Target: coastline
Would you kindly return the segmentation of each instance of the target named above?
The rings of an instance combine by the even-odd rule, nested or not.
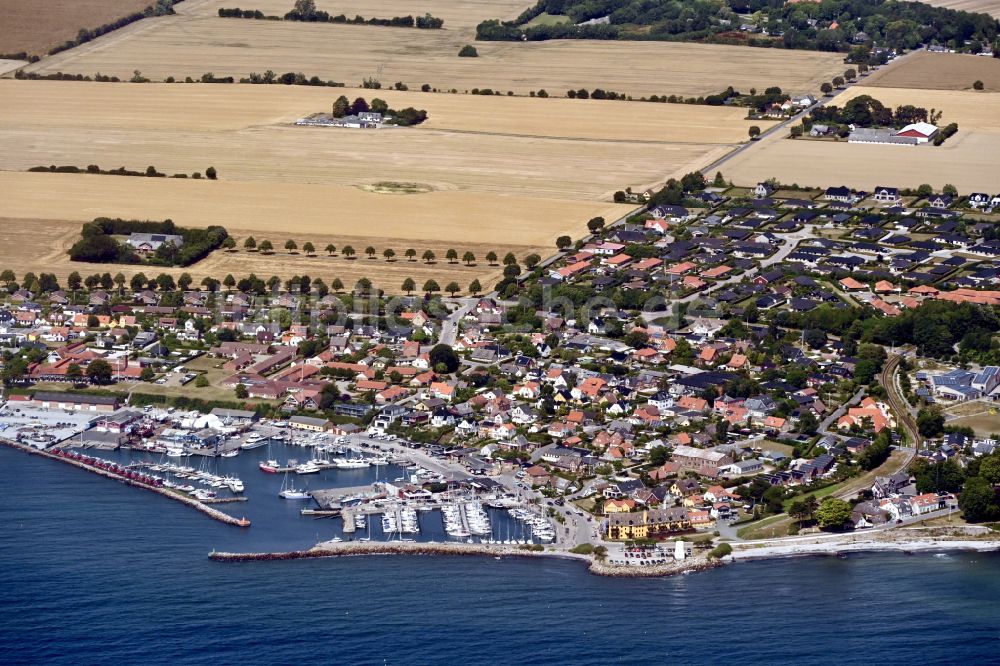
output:
[[[946,537],[927,535],[914,538],[901,537],[897,534],[893,540],[871,539],[856,539],[833,541],[822,543],[755,544],[751,542],[734,545],[734,552],[725,559],[730,562],[824,556],[833,557],[855,553],[905,553],[966,552],[1000,552],[1000,533],[997,538],[976,540],[967,538]]]
[[[0,444],[25,453],[42,457],[67,464],[112,480],[137,488],[150,491],[172,500],[182,503],[196,510],[217,521],[230,525],[240,527],[250,527],[250,521],[244,518],[237,518],[207,505],[193,498],[180,495],[165,488],[155,486],[106,470],[87,464],[83,461],[75,460],[5,438],[0,438]]]

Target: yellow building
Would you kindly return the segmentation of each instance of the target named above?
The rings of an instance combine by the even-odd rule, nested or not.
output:
[[[639,512],[609,514],[608,520],[607,537],[612,540],[625,540],[644,539],[667,534],[691,530],[691,525],[686,509],[673,507],[665,509],[653,509]]]

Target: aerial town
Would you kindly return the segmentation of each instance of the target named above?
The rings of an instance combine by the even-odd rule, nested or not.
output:
[[[1000,589],[1000,11],[998,0],[424,0],[247,0],[2,0],[0,10],[0,466],[3,482],[0,563],[11,579],[0,605],[0,662],[14,664],[269,662],[360,664],[756,664],[989,663],[995,660],[995,602]],[[729,641],[706,640],[706,629],[727,628]]]
[[[613,224],[592,219],[591,232],[527,271],[516,256],[504,258],[507,276],[490,295],[388,297],[360,280],[353,290],[332,291],[321,281],[295,277],[286,284],[249,280],[227,288],[209,279],[202,290],[156,280],[126,285],[122,279],[72,276],[65,288],[50,277],[4,273],[7,297],[1,315],[6,403],[0,425],[7,440],[188,502],[227,522],[249,527],[250,521],[216,510],[246,500],[263,473],[284,479],[276,498],[255,496],[252,501],[298,500],[303,517],[325,515],[343,519],[327,545],[371,543],[369,520],[378,520],[375,540],[415,542],[421,533],[416,511],[440,511],[444,532],[454,543],[585,553],[617,566],[677,566],[693,553],[703,563],[759,538],[836,531],[884,530],[963,514],[973,521],[996,517],[998,503],[968,504],[967,483],[994,475],[1000,456],[994,402],[1000,391],[1000,360],[991,341],[1000,321],[983,307],[1000,303],[1000,269],[990,261],[1000,250],[990,217],[1000,195],[873,186],[870,191],[790,189],[770,180],[738,188],[693,174],[650,194],[647,209]],[[355,487],[322,488],[321,471],[375,469],[375,479]],[[252,478],[214,473],[211,460],[253,457]],[[139,252],[154,252],[181,236],[132,233],[127,242]]]

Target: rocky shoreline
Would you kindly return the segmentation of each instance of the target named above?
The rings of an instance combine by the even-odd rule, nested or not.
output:
[[[193,498],[182,495],[165,488],[155,486],[122,476],[118,474],[89,465],[81,461],[53,454],[53,453],[4,438],[0,438],[1,444],[28,454],[43,457],[70,465],[106,478],[114,480],[130,486],[153,492],[170,499],[184,504],[204,514],[213,519],[226,524],[241,527],[249,527],[250,521],[243,518],[237,518],[206,505]]]
[[[529,558],[552,557],[575,560],[588,563],[590,573],[601,576],[638,578],[670,576],[709,569],[722,565],[717,561],[710,561],[704,558],[692,558],[679,563],[650,567],[610,565],[595,560],[590,556],[572,553],[562,550],[531,550],[515,547],[480,544],[425,542],[323,542],[307,550],[270,553],[245,553],[211,552],[208,559],[221,562],[244,562],[281,561],[320,558],[382,555],[469,556],[504,558]]]

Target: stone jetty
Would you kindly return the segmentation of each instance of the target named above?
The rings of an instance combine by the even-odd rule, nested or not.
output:
[[[473,543],[332,541],[321,543],[307,550],[265,553],[245,553],[211,552],[208,559],[221,562],[256,562],[338,557],[382,555],[469,556],[487,556],[497,558],[525,558],[554,557],[575,560],[588,563],[590,572],[596,575],[614,577],[662,577],[709,569],[721,565],[718,561],[694,558],[672,564],[659,566],[625,566],[604,564],[587,555],[576,554],[565,550],[547,548],[539,550],[515,546]]]
[[[61,462],[82,469],[100,476],[118,481],[126,485],[150,491],[187,505],[220,522],[239,527],[246,527],[250,526],[250,521],[244,518],[236,518],[223,512],[213,508],[191,497],[182,494],[171,489],[144,482],[107,469],[102,469],[84,461],[58,454],[54,452],[40,449],[4,438],[0,438],[0,444],[19,450],[23,452]]]

